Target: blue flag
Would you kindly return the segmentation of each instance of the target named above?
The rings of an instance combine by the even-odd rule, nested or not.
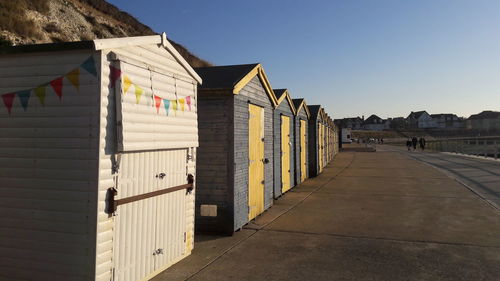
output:
[[[27,110],[28,104],[31,94],[31,90],[25,90],[16,93],[25,112]]]
[[[92,56],[88,59],[83,63],[82,63],[81,67],[88,72],[93,75],[97,77],[97,71],[95,66],[95,62],[93,56]]]

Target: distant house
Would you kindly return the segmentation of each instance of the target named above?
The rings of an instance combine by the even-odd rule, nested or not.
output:
[[[405,129],[407,126],[407,122],[405,117],[393,117],[395,118],[390,118],[386,119],[389,121],[389,129],[393,129],[397,130],[400,129]]]
[[[495,130],[500,131],[500,111],[484,111],[480,113],[472,115],[467,119],[466,124],[466,128],[471,129],[485,131],[491,131]]]
[[[385,121],[381,118],[374,114],[369,117],[363,122],[363,129],[368,130],[379,131],[384,130],[385,126]]]
[[[431,116],[425,111],[421,111],[413,112],[413,110],[407,118],[406,118],[408,126],[408,127],[413,129],[418,128],[423,128],[421,129],[429,128],[433,128],[437,127],[437,126]]]
[[[432,119],[434,122],[437,128],[462,128],[464,127],[464,123],[462,119],[455,114],[446,114],[442,113],[440,114],[431,114]]]
[[[359,116],[357,117],[351,118],[335,119],[334,122],[336,125],[342,128],[349,128],[355,130],[359,130],[363,129],[362,125],[363,125],[364,118],[360,118]]]

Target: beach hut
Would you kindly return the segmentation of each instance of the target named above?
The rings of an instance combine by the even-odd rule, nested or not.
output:
[[[340,147],[340,137],[339,139],[340,134],[340,130],[336,123],[332,120],[332,125],[334,129],[333,130],[333,136],[334,142],[333,140],[334,150],[334,157],[338,154]]]
[[[199,129],[200,145],[197,162],[196,229],[203,232],[214,232],[232,234],[272,205],[274,189],[273,114],[277,100],[261,64],[247,64],[238,65],[196,68],[197,73],[202,77],[204,83],[199,89]]]
[[[296,111],[293,102],[287,89],[275,89],[274,92],[277,99],[277,106],[274,111],[274,198],[277,198],[295,186],[295,148],[294,141],[295,137],[294,126],[294,118]]]
[[[194,216],[194,185],[196,150],[198,144],[196,91],[201,79],[175,49],[163,34],[149,36],[0,48],[0,191],[1,219],[0,280],[143,280],[148,279],[189,254],[193,248]]]
[[[294,121],[295,151],[295,186],[305,181],[308,177],[308,162],[309,164],[308,155],[308,123],[310,115],[309,109],[304,99],[292,99],[296,110]]]
[[[326,117],[325,124],[326,124],[327,132],[327,163],[330,163],[333,159],[333,133],[332,120],[330,116],[326,113],[325,112]]]
[[[325,156],[325,141],[324,116],[324,112],[323,108],[319,105],[310,105],[308,107],[311,115],[309,121],[308,125],[308,129],[309,167],[309,177],[314,177],[318,175],[322,172],[324,166]]]

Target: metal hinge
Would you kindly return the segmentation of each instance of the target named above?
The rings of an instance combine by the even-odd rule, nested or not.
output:
[[[186,232],[184,232],[184,244],[186,241]]]

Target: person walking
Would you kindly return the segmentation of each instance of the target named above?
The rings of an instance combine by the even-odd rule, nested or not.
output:
[[[419,140],[420,147],[423,152],[425,149],[426,141],[424,137],[421,137]]]
[[[412,145],[414,150],[416,150],[418,141],[417,137],[413,137],[412,140]]]
[[[410,139],[411,138],[408,138],[406,144],[408,151],[410,151],[411,150],[412,142]]]

